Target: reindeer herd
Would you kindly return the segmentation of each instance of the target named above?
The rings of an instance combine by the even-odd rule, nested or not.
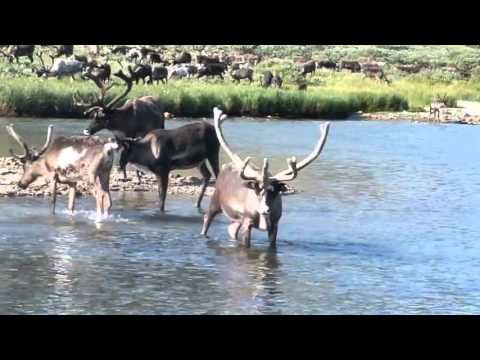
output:
[[[282,214],[282,194],[288,191],[286,182],[294,180],[300,172],[320,155],[327,139],[329,124],[322,124],[320,140],[312,153],[298,164],[295,158],[287,159],[288,168],[273,176],[269,171],[268,159],[264,159],[263,168],[252,165],[250,156],[243,160],[233,152],[224,137],[221,124],[227,117],[218,107],[213,109],[214,125],[206,121],[197,121],[172,129],[164,129],[163,105],[149,96],[132,99],[119,106],[131,90],[134,78],[125,74],[121,70],[114,74],[126,84],[125,91],[106,104],[105,97],[113,85],[107,85],[93,75],[87,75],[99,87],[99,95],[90,103],[78,94],[74,96],[76,105],[82,107],[85,115],[92,119],[82,135],[54,137],[52,124],[48,127],[45,145],[37,152],[27,144],[11,125],[7,125],[7,133],[23,148],[23,154],[17,155],[10,148],[10,154],[23,165],[23,174],[17,185],[24,190],[38,178],[43,177],[51,183],[51,211],[55,214],[55,208],[58,184],[68,184],[68,209],[73,213],[75,206],[76,190],[79,182],[87,183],[96,201],[97,216],[102,217],[110,214],[112,204],[109,181],[116,153],[119,157],[119,167],[123,172],[126,180],[126,166],[131,163],[138,169],[151,172],[157,177],[161,212],[165,211],[165,204],[170,172],[176,169],[198,169],[203,178],[201,190],[195,205],[200,208],[205,191],[212,177],[216,177],[215,190],[204,218],[204,223],[201,233],[206,236],[210,225],[215,216],[222,212],[230,219],[229,234],[236,240],[242,229],[244,246],[250,246],[251,228],[267,231],[271,245],[276,245],[278,224]],[[233,162],[221,166],[219,157],[221,147]],[[114,136],[106,139],[93,135],[104,129],[111,131]],[[138,180],[141,181],[141,172],[137,170]]]
[[[134,65],[128,67],[129,74],[136,84],[162,84],[166,85],[170,79],[209,78],[216,78],[224,80],[227,73],[234,83],[239,83],[243,80],[253,83],[256,75],[254,67],[263,60],[262,56],[253,54],[208,54],[202,53],[195,55],[183,51],[175,55],[168,56],[159,49],[153,49],[145,47],[116,46],[103,53],[90,56],[74,55],[74,45],[65,45],[50,47],[40,47],[33,45],[16,45],[7,52],[0,49],[0,53],[11,62],[16,61],[24,57],[29,59],[32,64],[32,71],[39,77],[45,78],[52,77],[60,78],[64,77],[79,78],[86,80],[92,75],[104,82],[109,82],[112,71],[112,63],[116,62],[122,67],[122,59]],[[307,90],[307,75],[314,74],[317,69],[326,69],[336,71],[346,70],[356,73],[362,72],[364,76],[391,84],[382,67],[376,63],[360,63],[356,61],[341,61],[337,63],[330,60],[315,61],[311,60],[301,60],[298,69],[297,85],[299,90]],[[260,84],[263,88],[274,87],[281,88],[284,81],[280,73],[264,70],[259,78]],[[33,65],[35,57],[40,65]],[[50,58],[50,64],[46,64],[45,58]]]
[[[253,82],[254,71],[251,67],[261,61],[261,57],[253,55],[232,56],[199,54],[195,58],[189,53],[185,51],[169,59],[158,50],[142,47],[117,46],[103,54],[96,54],[107,60],[101,64],[97,56],[90,56],[74,55],[74,45],[64,45],[53,47],[55,52],[50,51],[52,47],[44,47],[36,50],[36,45],[16,45],[7,52],[0,48],[0,53],[11,62],[15,61],[19,64],[19,59],[25,57],[29,59],[32,64],[32,71],[39,77],[45,78],[52,77],[60,78],[65,77],[71,77],[74,81],[76,76],[84,80],[89,79],[88,75],[93,75],[107,83],[110,79],[112,62],[118,62],[121,68],[123,59],[135,65],[128,67],[129,72],[135,83],[151,84],[156,83],[167,84],[169,79],[190,78],[219,78],[223,80],[227,72],[235,83],[245,79]],[[281,87],[282,81],[279,74],[275,74],[279,81],[262,81],[263,87],[276,86]],[[50,65],[44,60],[50,57]],[[34,65],[34,59],[38,59],[38,65]]]

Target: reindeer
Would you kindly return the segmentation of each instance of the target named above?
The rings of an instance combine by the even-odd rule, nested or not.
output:
[[[132,66],[128,66],[128,70],[132,79],[138,85],[140,80],[142,80],[144,85],[145,83],[149,84],[153,84],[152,73],[152,68],[150,65],[146,64],[138,64],[132,70]],[[148,78],[148,80],[147,81],[144,79]]]
[[[233,162],[224,165],[216,181],[216,188],[205,216],[201,235],[206,236],[213,219],[222,211],[232,222],[229,228],[229,233],[232,238],[237,239],[239,231],[243,229],[243,243],[246,247],[250,247],[251,232],[252,228],[257,228],[268,232],[268,237],[271,245],[275,247],[276,243],[279,222],[282,215],[282,194],[288,190],[285,183],[294,180],[300,171],[313,162],[320,154],[324,147],[328,134],[330,123],[325,123],[320,126],[322,134],[319,141],[314,150],[309,156],[297,164],[296,157],[287,159],[288,169],[280,172],[273,176],[269,173],[268,159],[264,159],[262,170],[250,164],[250,156],[243,160],[233,152],[224,138],[220,123],[227,117],[216,107],[214,113],[215,130],[222,148]]]
[[[73,213],[75,205],[76,189],[77,183],[85,178],[89,184],[92,192],[96,199],[97,216],[108,215],[111,208],[111,199],[109,191],[109,179],[114,157],[114,151],[118,148],[118,144],[110,139],[106,141],[96,137],[73,136],[69,137],[58,137],[52,140],[53,126],[49,125],[46,142],[39,152],[33,151],[15,131],[12,124],[6,127],[8,134],[24,149],[24,155],[17,155],[10,149],[11,155],[23,164],[23,175],[17,186],[24,190],[39,177],[44,177],[50,180],[52,187],[52,213],[55,213],[57,190],[57,184],[67,184],[69,188],[68,201],[68,209]]]
[[[81,108],[88,107],[83,115],[93,118],[89,126],[84,131],[84,135],[90,136],[104,129],[110,130],[119,138],[133,138],[145,136],[151,130],[164,128],[164,110],[163,106],[155,101],[153,97],[149,96],[145,96],[129,100],[122,106],[117,108],[116,107],[130,92],[133,84],[132,78],[127,76],[121,70],[114,74],[114,75],[124,81],[127,86],[124,92],[112,100],[108,103],[105,102],[105,97],[110,89],[116,84],[113,83],[107,86],[97,77],[88,73],[84,75],[94,82],[100,91],[100,96],[96,96],[94,101],[88,101],[81,97],[78,91],[74,96],[74,104]],[[124,176],[124,180],[127,180],[126,168],[123,168]],[[137,172],[138,178],[140,183],[140,173]]]
[[[429,119],[430,121],[433,114],[433,119],[436,123],[436,121],[440,122],[441,114],[442,110],[446,108],[447,108],[446,101],[447,103],[447,95],[442,96],[444,97],[438,96],[436,96],[434,100],[430,105],[429,114]]]
[[[18,65],[19,62],[19,58],[24,57],[28,57],[30,60],[32,64],[33,62],[33,56],[35,48],[35,45],[17,45],[10,49],[11,50],[7,53],[1,51],[2,54],[9,59],[9,61],[11,64],[15,58],[16,61]]]
[[[64,59],[62,58],[56,58],[51,55],[49,55],[52,61],[52,65],[49,69],[45,64],[43,58],[43,52],[40,52],[38,56],[40,62],[42,66],[40,69],[33,69],[39,77],[56,77],[60,79],[64,76],[71,76],[71,80],[75,80],[75,74],[81,74],[86,66],[86,64],[73,58]]]
[[[110,81],[111,77],[111,66],[107,63],[105,63],[100,65],[96,64],[88,65],[86,71],[88,73],[94,77],[94,78],[98,78],[104,84]],[[86,78],[86,74],[83,74],[83,77]]]
[[[120,159],[120,167],[125,169],[128,163],[132,163],[147,169],[155,174],[157,178],[160,201],[160,210],[165,212],[165,202],[170,171],[176,169],[190,169],[197,166],[203,178],[203,185],[195,206],[199,208],[212,174],[207,166],[207,159],[217,179],[219,171],[219,151],[220,145],[216,135],[214,126],[205,121],[200,121],[174,129],[150,131],[145,137],[136,139],[124,139],[119,142],[124,149]]]
[[[67,57],[72,56],[74,53],[74,45],[60,45],[59,47],[55,46],[54,48],[56,51],[56,57],[60,57],[64,55]]]

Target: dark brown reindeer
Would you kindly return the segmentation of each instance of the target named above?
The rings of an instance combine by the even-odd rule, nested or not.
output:
[[[83,75],[93,81],[100,90],[100,96],[96,96],[93,102],[85,100],[78,91],[74,97],[74,103],[79,107],[88,107],[84,114],[85,115],[93,118],[90,124],[84,131],[84,135],[93,135],[102,130],[107,129],[115,133],[116,136],[132,138],[143,136],[151,130],[164,128],[164,115],[163,106],[155,101],[152,96],[145,96],[128,100],[122,107],[116,107],[130,92],[132,88],[132,78],[125,75],[121,70],[114,74],[126,83],[126,89],[122,93],[106,104],[105,98],[108,92],[115,84],[111,84],[107,86],[97,77],[90,73]]]
[[[56,57],[66,56],[67,57],[72,56],[74,53],[74,45],[59,45],[61,46],[56,46],[52,47],[56,50]]]
[[[152,131],[142,138],[138,139],[125,139],[119,141],[123,149],[120,159],[120,167],[124,169],[129,162],[148,169],[157,176],[160,201],[160,211],[164,211],[170,171],[177,169],[189,169],[197,167],[203,178],[203,184],[195,207],[200,208],[205,191],[212,175],[207,166],[207,160],[210,165],[216,178],[219,172],[219,151],[220,145],[216,135],[214,126],[205,121],[201,121],[182,126],[178,128],[165,130],[161,129]]]
[[[8,53],[1,51],[0,52],[9,59],[9,62],[12,63],[14,59],[15,59],[18,64],[19,62],[19,58],[23,57],[27,57],[29,58],[31,63],[33,63],[33,56],[35,48],[35,45],[15,45],[10,49]]]
[[[105,102],[105,97],[114,84],[107,86],[97,77],[92,74],[85,74],[85,77],[89,78],[96,84],[100,91],[100,96],[97,96],[93,102],[89,102],[82,98],[78,92],[74,98],[75,105],[88,108],[84,113],[85,115],[93,118],[90,124],[84,131],[84,135],[92,135],[104,129],[112,131],[118,139],[129,138],[143,137],[151,130],[164,128],[164,110],[162,105],[155,101],[152,96],[145,96],[129,100],[122,106],[115,108],[128,94],[131,90],[132,86],[132,79],[120,71],[114,74],[125,82],[127,86],[124,92],[108,103]],[[124,167],[124,179],[128,178]]]
[[[262,170],[250,164],[250,156],[243,160],[231,150],[224,138],[221,127],[221,123],[226,117],[219,108],[214,108],[215,131],[222,147],[233,163],[224,165],[216,181],[216,188],[205,216],[201,234],[206,236],[212,220],[222,211],[233,222],[229,227],[229,233],[232,238],[237,239],[239,231],[243,229],[243,242],[245,246],[250,247],[251,231],[253,227],[267,232],[271,245],[275,247],[279,222],[282,215],[282,194],[288,190],[285,183],[294,180],[300,171],[313,162],[320,154],[325,144],[329,130],[329,123],[325,123],[320,126],[322,134],[319,141],[314,150],[308,157],[298,163],[294,157],[287,159],[288,169],[273,176],[269,172],[268,159],[264,159]]]
[[[68,208],[73,214],[75,203],[77,181],[85,179],[90,186],[92,194],[96,197],[97,216],[108,215],[111,208],[111,199],[109,191],[109,180],[114,158],[114,151],[118,148],[118,144],[112,140],[103,140],[98,137],[73,136],[69,137],[57,137],[54,141],[52,138],[53,126],[49,125],[46,143],[39,152],[33,151],[14,130],[12,124],[6,127],[8,134],[24,149],[24,155],[17,155],[10,149],[11,155],[23,164],[23,175],[17,186],[24,190],[39,177],[47,178],[52,184],[52,213],[55,213],[57,189],[57,184],[67,184],[69,188],[68,203]]]

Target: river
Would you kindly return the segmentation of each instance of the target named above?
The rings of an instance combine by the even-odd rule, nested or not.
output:
[[[0,314],[480,314],[480,220],[480,127],[422,124],[407,122],[343,121],[333,122],[325,150],[317,161],[302,172],[293,184],[301,192],[285,197],[277,250],[270,250],[265,233],[253,230],[252,248],[247,250],[228,238],[226,217],[218,216],[211,227],[209,240],[199,236],[203,217],[194,207],[194,198],[167,196],[166,214],[159,213],[156,193],[113,193],[113,215],[102,223],[95,222],[93,198],[79,198],[75,216],[68,215],[64,198],[59,198],[57,215],[50,216],[46,198],[0,198]],[[318,121],[274,121],[254,119],[228,119],[224,125],[226,138],[242,156],[252,155],[259,165],[264,156],[270,157],[273,170],[286,168],[286,157],[294,155],[300,159],[311,151],[319,135]],[[47,125],[53,122],[56,134],[79,134],[86,124],[78,120],[4,119],[0,120],[0,157],[15,143],[7,137],[3,126],[13,121],[19,133],[38,147],[43,144]],[[185,120],[168,120],[167,128],[180,126]]]

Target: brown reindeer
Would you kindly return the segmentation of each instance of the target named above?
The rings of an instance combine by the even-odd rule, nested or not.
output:
[[[77,183],[81,180],[86,180],[91,187],[91,191],[96,199],[97,216],[108,215],[111,208],[111,199],[109,191],[109,179],[114,157],[114,152],[119,146],[114,140],[103,140],[98,137],[73,136],[69,137],[57,137],[54,141],[52,138],[53,126],[49,125],[46,143],[39,152],[33,151],[15,131],[12,124],[6,127],[8,134],[24,149],[24,155],[17,155],[10,149],[11,155],[23,164],[23,175],[17,186],[24,190],[39,177],[44,177],[50,180],[52,187],[52,213],[55,213],[57,189],[57,184],[67,184],[69,188],[68,203],[68,209],[73,213],[75,204],[76,190]]]
[[[100,96],[96,96],[94,101],[87,101],[81,97],[78,91],[74,97],[74,104],[79,107],[89,107],[84,113],[85,116],[93,117],[93,119],[88,127],[84,130],[84,134],[90,136],[104,129],[112,131],[118,139],[143,137],[149,132],[156,129],[164,129],[164,107],[151,96],[145,96],[129,100],[122,106],[116,107],[129,93],[132,89],[133,81],[132,77],[125,75],[121,70],[114,74],[114,75],[123,80],[127,86],[124,92],[106,104],[105,98],[108,92],[114,85],[113,83],[108,86],[97,77],[89,72],[83,75],[93,81],[100,90]],[[124,181],[127,177],[125,167],[124,170]],[[138,180],[140,184],[140,174],[137,170]]]
[[[446,101],[447,103],[447,95],[443,95],[445,96],[436,96],[434,100],[430,105],[429,118],[430,121],[433,114],[433,118],[434,122],[440,122],[441,120],[441,114],[443,110],[447,108]]]
[[[294,180],[300,171],[309,165],[319,156],[325,144],[329,129],[329,123],[321,124],[322,134],[318,143],[313,152],[306,158],[298,163],[294,157],[287,159],[288,169],[273,175],[269,172],[268,159],[264,159],[263,168],[259,168],[250,164],[250,156],[243,160],[231,150],[224,138],[221,127],[220,122],[227,117],[216,107],[214,113],[215,128],[218,139],[223,149],[230,158],[232,163],[224,165],[216,181],[216,188],[205,216],[201,234],[206,236],[210,225],[215,216],[222,212],[233,222],[229,227],[229,235],[236,240],[239,232],[243,228],[243,244],[249,248],[252,228],[257,228],[268,232],[269,241],[273,247],[276,243],[278,224],[282,215],[282,193],[288,191],[285,182]]]

